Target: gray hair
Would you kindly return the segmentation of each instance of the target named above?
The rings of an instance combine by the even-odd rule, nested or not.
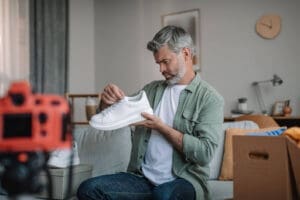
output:
[[[166,26],[160,30],[154,37],[151,41],[149,41],[147,45],[147,49],[155,53],[162,47],[165,45],[168,45],[169,49],[176,53],[177,55],[181,50],[183,48],[189,48],[191,52],[192,57],[193,56],[195,52],[195,50],[192,39],[190,34],[182,28],[181,27],[171,26]]]

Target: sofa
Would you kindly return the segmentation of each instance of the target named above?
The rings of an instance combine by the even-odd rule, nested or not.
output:
[[[107,131],[105,132],[97,130],[89,126],[77,126],[74,131],[74,137],[78,144],[79,152],[79,156],[82,164],[92,165],[93,168],[92,173],[92,177],[107,174],[125,171],[129,162],[131,147],[131,139],[130,128],[128,127],[112,131]],[[212,195],[212,199],[233,199],[233,181],[224,181],[218,180],[222,163],[225,135],[225,130],[228,128],[255,129],[259,128],[257,124],[253,121],[243,120],[244,121],[232,122],[223,122],[223,131],[221,135],[221,139],[220,144],[217,149],[215,155],[210,164],[211,172],[210,171],[209,186],[211,187]]]
[[[131,131],[129,127],[127,127],[111,131],[99,131],[87,125],[79,125],[74,127],[73,136],[77,142],[79,155],[81,164],[92,166],[92,170],[91,177],[125,171],[129,162],[131,149]],[[259,123],[266,120],[266,116],[259,116],[252,119],[250,116],[250,119],[245,118],[237,119],[242,121],[224,122],[223,125],[223,130],[221,134],[220,144],[216,150],[215,155],[210,163],[210,175],[208,183],[211,189],[212,199],[216,200],[227,199],[233,199],[233,180],[219,180],[220,171],[221,171],[223,157],[225,138],[225,131],[229,128],[252,129],[256,129],[271,126],[276,126],[276,122]],[[2,197],[0,194],[0,199],[7,199]]]

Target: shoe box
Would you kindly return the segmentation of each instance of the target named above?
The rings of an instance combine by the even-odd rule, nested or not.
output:
[[[52,181],[52,195],[53,199],[64,199],[68,196],[67,195],[69,176],[69,168],[49,168],[50,173]],[[73,166],[72,181],[72,185],[71,192],[70,196],[76,196],[76,193],[80,183],[87,179],[91,177],[92,171],[92,167],[89,165],[81,165],[83,164],[79,165]],[[45,187],[43,191],[40,193],[35,195],[35,197],[49,199],[48,194],[47,187]],[[40,180],[45,183],[49,182],[48,181],[45,171],[40,174]]]
[[[233,159],[234,165],[233,169],[234,193],[234,199],[243,200],[251,199],[262,200],[270,199],[285,200],[300,199],[300,149],[294,141],[287,137],[281,136],[233,136]]]

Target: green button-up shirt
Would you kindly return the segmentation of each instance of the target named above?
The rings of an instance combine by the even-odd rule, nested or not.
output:
[[[196,193],[196,199],[210,199],[209,189],[207,183],[209,175],[209,169],[208,165],[211,160],[218,145],[223,123],[223,111],[224,101],[222,96],[212,87],[208,83],[201,79],[199,75],[196,75],[189,85],[180,93],[179,101],[173,124],[173,128],[184,134],[183,139],[183,153],[178,152],[174,147],[173,156],[173,164],[172,169],[174,174],[191,182],[195,189]],[[137,127],[132,136],[132,146],[131,159],[127,170],[135,173],[142,174],[141,166],[146,152],[149,138],[152,130],[144,127]],[[154,81],[144,87],[143,90],[145,90],[151,106],[155,110],[160,102],[167,85],[165,81]]]

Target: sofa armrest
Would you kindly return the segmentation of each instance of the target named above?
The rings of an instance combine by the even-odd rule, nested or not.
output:
[[[78,150],[81,164],[87,164],[93,166],[92,177],[101,175],[105,174],[109,174],[124,171],[126,171],[129,162],[131,150],[131,132],[129,127],[121,128],[116,130],[110,131],[103,131],[97,130],[90,126],[77,126],[73,132],[74,137],[78,145]]]
[[[210,174],[209,179],[212,180],[217,180],[219,176],[221,170],[224,150],[225,138],[225,132],[227,128],[234,128],[253,129],[257,129],[259,128],[257,124],[255,122],[249,121],[241,121],[237,122],[227,122],[223,123],[222,129],[223,129],[221,133],[220,140],[219,144],[215,152],[215,154],[212,160],[209,165],[210,167]]]

